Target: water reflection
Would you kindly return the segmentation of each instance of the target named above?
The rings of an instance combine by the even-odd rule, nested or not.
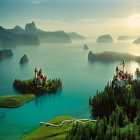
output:
[[[62,89],[60,90],[55,93],[48,94],[48,93],[41,96],[37,96],[34,100],[35,100],[35,105],[36,107],[41,106],[47,102],[49,100],[53,100],[54,98],[58,98],[58,95],[59,97],[62,93]]]
[[[6,116],[6,114],[8,110],[4,108],[0,108],[0,119],[4,119]]]

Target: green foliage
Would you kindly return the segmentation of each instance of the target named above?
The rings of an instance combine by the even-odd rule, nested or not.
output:
[[[109,84],[105,87],[104,91],[100,92],[97,91],[97,92],[93,98],[89,97],[89,104],[91,108],[91,113],[97,120],[95,123],[81,124],[78,123],[73,125],[71,130],[68,133],[66,139],[69,140],[139,140],[140,138],[140,102],[139,98],[140,88],[140,81],[134,80],[131,85],[127,85],[121,88],[117,86],[113,87]]]
[[[132,89],[132,90],[134,94],[137,99],[140,99],[140,80],[133,80]]]
[[[91,107],[91,112],[94,117],[98,117],[102,118],[105,116],[108,118],[110,114],[114,111],[117,106],[123,107],[130,121],[134,121],[133,120],[136,116],[136,114],[140,108],[140,101],[137,99],[139,99],[140,87],[140,81],[133,81],[132,86],[125,86],[121,88],[116,86],[117,87],[112,87],[112,86],[108,84],[102,92],[97,92],[95,96],[91,99],[90,97],[89,104]]]
[[[13,87],[17,90],[21,91],[23,93],[32,93],[36,95],[41,95],[45,93],[54,93],[60,89],[61,87],[62,89],[62,83],[60,79],[58,79],[48,80],[45,84],[45,82],[41,85],[37,85],[34,81],[33,79],[25,80],[19,80],[15,79],[13,85]]]
[[[139,68],[136,68],[136,69],[135,73],[138,74],[140,74],[140,72]]]
[[[4,96],[0,97],[0,107],[10,108],[14,108],[18,107],[31,100],[36,97],[35,96],[34,94],[26,94],[24,95],[12,95]]]
[[[125,112],[122,107],[117,106],[113,112],[109,115],[109,120],[108,122],[106,117],[103,117],[103,119],[99,119],[99,117],[95,123],[93,123],[93,122],[85,124],[81,124],[79,123],[73,124],[72,128],[68,133],[66,139],[67,140],[105,140],[139,140],[140,136],[139,135],[139,130],[140,126],[137,123],[138,117],[133,123],[129,122],[129,121]]]

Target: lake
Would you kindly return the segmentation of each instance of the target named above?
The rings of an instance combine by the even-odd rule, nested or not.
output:
[[[21,46],[14,48],[12,48],[14,55],[13,57],[0,61],[0,96],[7,95],[16,95],[21,93],[14,90],[12,85],[14,79],[28,79],[34,77],[34,71],[35,67],[42,69],[44,74],[46,74],[48,78],[60,78],[63,83],[63,89],[55,94],[41,96],[29,102],[18,108],[12,109],[8,109],[0,108],[0,140],[14,140],[25,135],[30,131],[39,126],[40,126],[40,122],[48,120],[56,116],[63,115],[69,115],[73,117],[82,119],[86,118],[90,118],[90,109],[88,105],[89,96],[93,97],[97,90],[103,90],[108,81],[110,81],[115,73],[115,69],[117,65],[121,68],[120,62],[108,63],[102,63],[98,62],[92,63],[88,62],[88,52],[91,50],[96,53],[97,52],[109,51],[126,52],[136,55],[140,55],[140,45],[133,45],[132,40],[128,41],[124,41],[120,42],[118,41],[111,44],[98,44],[91,40],[86,42],[90,50],[84,50],[83,47],[85,42],[75,42],[71,44],[43,44],[39,46]],[[140,66],[140,64],[134,62],[126,63],[126,70],[129,72],[134,73],[135,69]],[[29,57],[29,62],[26,64],[21,66],[19,63],[20,58],[25,54]]]

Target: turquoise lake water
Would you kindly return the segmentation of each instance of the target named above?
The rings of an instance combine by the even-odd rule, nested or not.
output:
[[[29,102],[18,108],[12,109],[8,109],[0,108],[0,140],[15,140],[22,136],[26,135],[30,131],[39,126],[41,121],[49,120],[54,117],[60,115],[70,115],[77,118],[90,118],[90,109],[88,105],[89,96],[93,96],[97,90],[102,90],[109,80],[110,81],[115,73],[115,67],[120,64],[120,62],[110,63],[99,63],[101,62],[89,63],[87,57],[88,55],[89,49],[96,53],[97,52],[109,51],[126,52],[131,53],[136,55],[140,55],[140,45],[133,45],[132,42],[133,41],[117,42],[110,44],[98,44],[93,41],[86,41],[89,48],[88,50],[83,50],[83,46],[85,42],[77,42],[70,44],[43,44],[39,46],[23,46],[12,48],[14,55],[12,58],[6,59],[0,62],[0,96],[7,95],[16,95],[21,93],[14,90],[12,86],[14,79],[28,79],[34,77],[34,71],[35,67],[42,68],[44,74],[46,74],[48,78],[59,78],[63,81],[63,86],[62,90],[55,94],[41,96]],[[126,68],[128,72],[134,72],[136,68],[140,66],[137,62],[130,62],[126,64]],[[19,63],[20,58],[25,54],[29,57],[29,62],[26,64],[21,66]]]

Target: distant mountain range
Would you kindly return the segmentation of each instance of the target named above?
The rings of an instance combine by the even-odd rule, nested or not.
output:
[[[0,26],[0,46],[7,47],[14,47],[20,45],[39,45],[40,43],[38,37],[34,35],[23,33],[16,33],[12,32],[11,28],[10,30],[8,29],[4,29],[4,28]]]
[[[64,31],[60,31],[50,32],[41,30],[37,28],[34,22],[26,24],[25,29],[24,29],[19,26],[15,26],[14,28],[10,29],[6,29],[0,26],[0,45],[6,47],[11,47],[21,45],[39,45],[41,43],[71,43],[73,39],[74,40],[82,40],[86,39],[82,36],[74,32],[70,33],[65,33]]]
[[[71,37],[72,40],[85,40],[85,37],[76,33],[77,32],[72,32],[67,34]]]

